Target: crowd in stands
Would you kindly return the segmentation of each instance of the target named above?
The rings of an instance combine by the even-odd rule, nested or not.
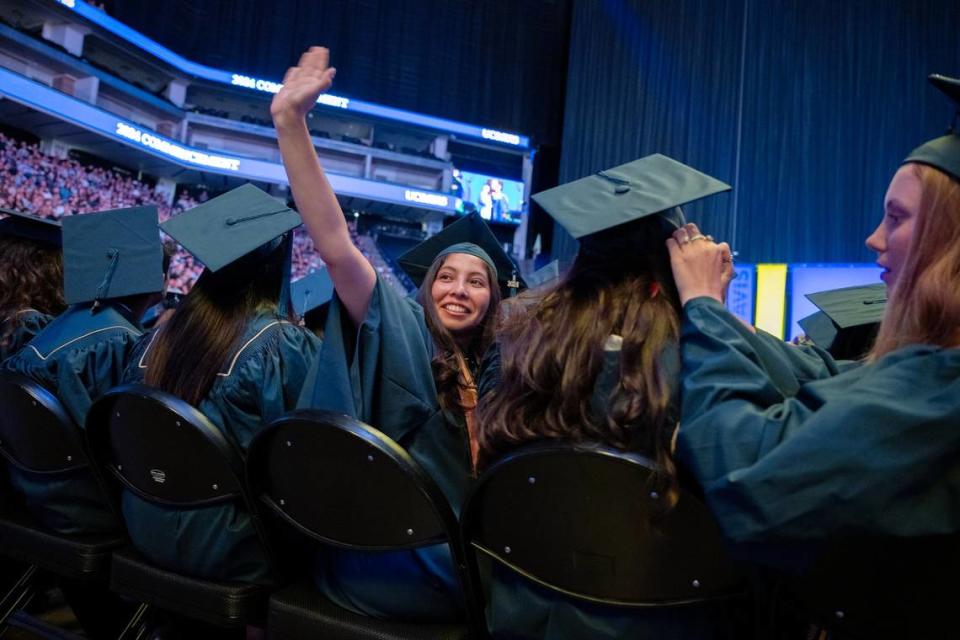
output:
[[[37,144],[17,140],[0,133],[0,206],[46,218],[59,219],[67,215],[146,205],[156,205],[162,222],[207,200],[205,191],[196,198],[182,191],[171,204],[153,187],[135,178],[107,168],[85,165],[73,159],[58,157],[44,153]],[[173,292],[186,293],[197,279],[203,267],[190,253],[178,248],[171,261],[168,289]],[[299,227],[294,236],[292,275],[295,280],[322,267],[322,263],[308,235]],[[405,293],[403,285],[383,258],[372,239],[358,236],[353,226],[353,239],[390,285]]]

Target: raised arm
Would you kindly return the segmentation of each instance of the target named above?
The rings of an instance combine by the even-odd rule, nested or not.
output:
[[[376,271],[353,243],[342,211],[315,152],[305,118],[321,93],[329,89],[337,70],[329,66],[329,51],[322,47],[311,47],[299,60],[298,65],[289,69],[284,78],[283,86],[271,103],[271,113],[277,133],[280,151],[294,197],[306,228],[327,268],[337,294],[355,324],[359,325],[363,321],[376,281]]]

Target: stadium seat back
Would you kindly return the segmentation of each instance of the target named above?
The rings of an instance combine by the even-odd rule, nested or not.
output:
[[[59,401],[53,394],[31,379],[18,375],[5,373],[0,375],[0,453],[11,465],[25,471],[38,474],[60,474],[84,468],[88,463],[79,430]]]
[[[374,550],[413,548],[447,541],[457,533],[456,520],[442,493],[406,451],[376,429],[342,415],[318,410],[298,410],[279,419],[257,435],[251,445],[248,460],[248,477],[255,496],[284,520],[318,542],[348,548]]]
[[[143,499],[162,505],[189,508],[234,501],[247,502],[243,482],[243,459],[238,449],[198,410],[176,397],[143,385],[129,384],[113,389],[96,401],[88,414],[86,432],[94,460],[105,476],[111,477]]]
[[[251,515],[252,526],[267,557],[272,561],[271,549],[243,479],[244,461],[239,449],[198,410],[175,396],[140,384],[129,384],[112,389],[95,402],[87,416],[86,432],[93,465],[106,480],[115,504],[119,503],[121,490],[126,489],[144,500],[158,505],[184,510],[234,503]],[[209,580],[155,565],[131,548],[114,553],[110,588],[123,596],[189,619],[222,628],[241,629],[250,623],[262,624],[266,611],[267,587],[258,584]],[[157,535],[178,535],[172,528]],[[139,634],[143,628],[131,627],[130,634]],[[181,544],[189,545],[192,540],[184,539]]]
[[[681,489],[679,501],[671,508],[657,489],[655,464],[643,457],[606,448],[575,448],[559,445],[535,445],[500,460],[481,477],[462,514],[463,539],[475,572],[479,553],[553,591],[582,600],[625,606],[659,606],[687,604],[744,593],[744,577],[727,555],[717,527],[705,505]]]
[[[484,637],[478,598],[465,569],[456,518],[442,491],[402,447],[374,428],[340,414],[316,410],[296,410],[276,420],[254,438],[247,456],[247,480],[256,499],[270,512],[312,541],[345,549],[376,551],[401,550],[449,542],[457,580],[461,587],[466,623],[418,623],[375,619],[349,612],[323,597],[310,582],[297,584],[274,594],[270,601],[270,628],[281,637],[299,638],[320,637],[353,638],[465,640]]]

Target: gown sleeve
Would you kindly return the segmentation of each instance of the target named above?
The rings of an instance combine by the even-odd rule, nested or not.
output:
[[[764,370],[775,388],[784,397],[794,396],[804,383],[833,376],[839,372],[840,368],[829,353],[817,347],[811,346],[802,347],[787,343],[760,329],[754,333],[732,314],[715,313],[711,316],[713,321],[723,325],[726,333],[739,344],[744,343],[749,358]]]
[[[423,317],[423,309],[412,300],[402,297],[378,277],[365,318],[359,328],[354,327],[337,295],[332,300],[325,330],[323,346],[305,385],[298,405],[343,413],[376,427],[400,443],[408,433],[434,416],[439,410],[431,364],[433,345]]]
[[[681,347],[684,373],[678,455],[703,486],[705,496],[725,535],[734,542],[813,541],[830,536],[859,534],[909,536],[949,533],[960,528],[960,455],[960,350],[923,346],[907,347],[870,364],[802,386],[794,398],[784,398],[758,361],[755,350],[730,325],[727,311],[717,302],[702,297],[685,305]]]
[[[0,360],[19,351],[37,335],[54,317],[34,310],[30,310],[17,316],[16,321],[16,326],[10,338],[10,342],[4,353],[0,353]]]

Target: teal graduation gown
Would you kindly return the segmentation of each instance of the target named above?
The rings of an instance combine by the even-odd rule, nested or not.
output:
[[[75,305],[52,321],[23,348],[0,365],[3,370],[28,376],[55,394],[76,424],[83,429],[86,414],[93,401],[108,390],[121,382],[122,374],[136,341],[143,333],[124,306],[108,302],[94,309],[89,305]],[[112,512],[104,502],[98,485],[88,471],[79,471],[66,477],[50,478],[11,469],[11,483],[24,497],[28,508],[41,524],[63,534],[74,534],[112,531],[119,526]]]
[[[757,363],[755,350],[732,326],[730,313],[716,301],[701,297],[685,304],[681,348],[684,375],[678,456],[702,485],[708,503],[726,537],[746,549],[785,543],[808,544],[843,536],[888,536],[907,537],[951,534],[960,531],[960,374],[960,350],[924,345],[909,346],[839,374],[803,384],[794,397],[786,398]],[[788,562],[789,554],[762,554],[764,563]]]
[[[303,391],[300,406],[340,412],[376,427],[404,447],[439,486],[458,514],[471,482],[471,468],[465,423],[440,409],[431,367],[434,346],[419,303],[401,296],[378,278],[364,321],[356,330],[337,296],[331,303],[321,352]],[[452,620],[462,615],[448,546],[437,545],[406,552],[357,552],[328,549],[319,553],[316,577],[318,588],[335,603],[362,614],[382,618],[429,620]]]
[[[14,324],[13,331],[6,346],[0,346],[0,362],[19,351],[28,343],[45,327],[52,321],[55,317],[28,307],[18,312],[8,320]]]
[[[844,365],[835,361],[828,352],[814,345],[796,345],[787,343],[760,329],[753,332],[731,314],[725,320],[730,331],[736,334],[738,339],[750,345],[751,359],[766,372],[772,383],[784,396],[794,396],[802,385],[811,381],[831,377],[840,372]],[[851,362],[845,366],[852,366]]]
[[[235,349],[225,363],[211,389],[197,407],[240,451],[245,452],[255,434],[270,422],[294,408],[305,378],[320,346],[320,339],[305,329],[278,318],[274,312],[260,314],[251,319]],[[178,572],[218,581],[238,581],[270,584],[274,577],[270,563],[257,537],[248,512],[238,505],[230,504],[188,509],[178,509],[152,504],[125,490],[121,500],[123,516],[132,541],[139,552],[159,566]],[[155,336],[154,332],[143,337],[125,374],[126,382],[141,382],[146,372],[145,358]]]

